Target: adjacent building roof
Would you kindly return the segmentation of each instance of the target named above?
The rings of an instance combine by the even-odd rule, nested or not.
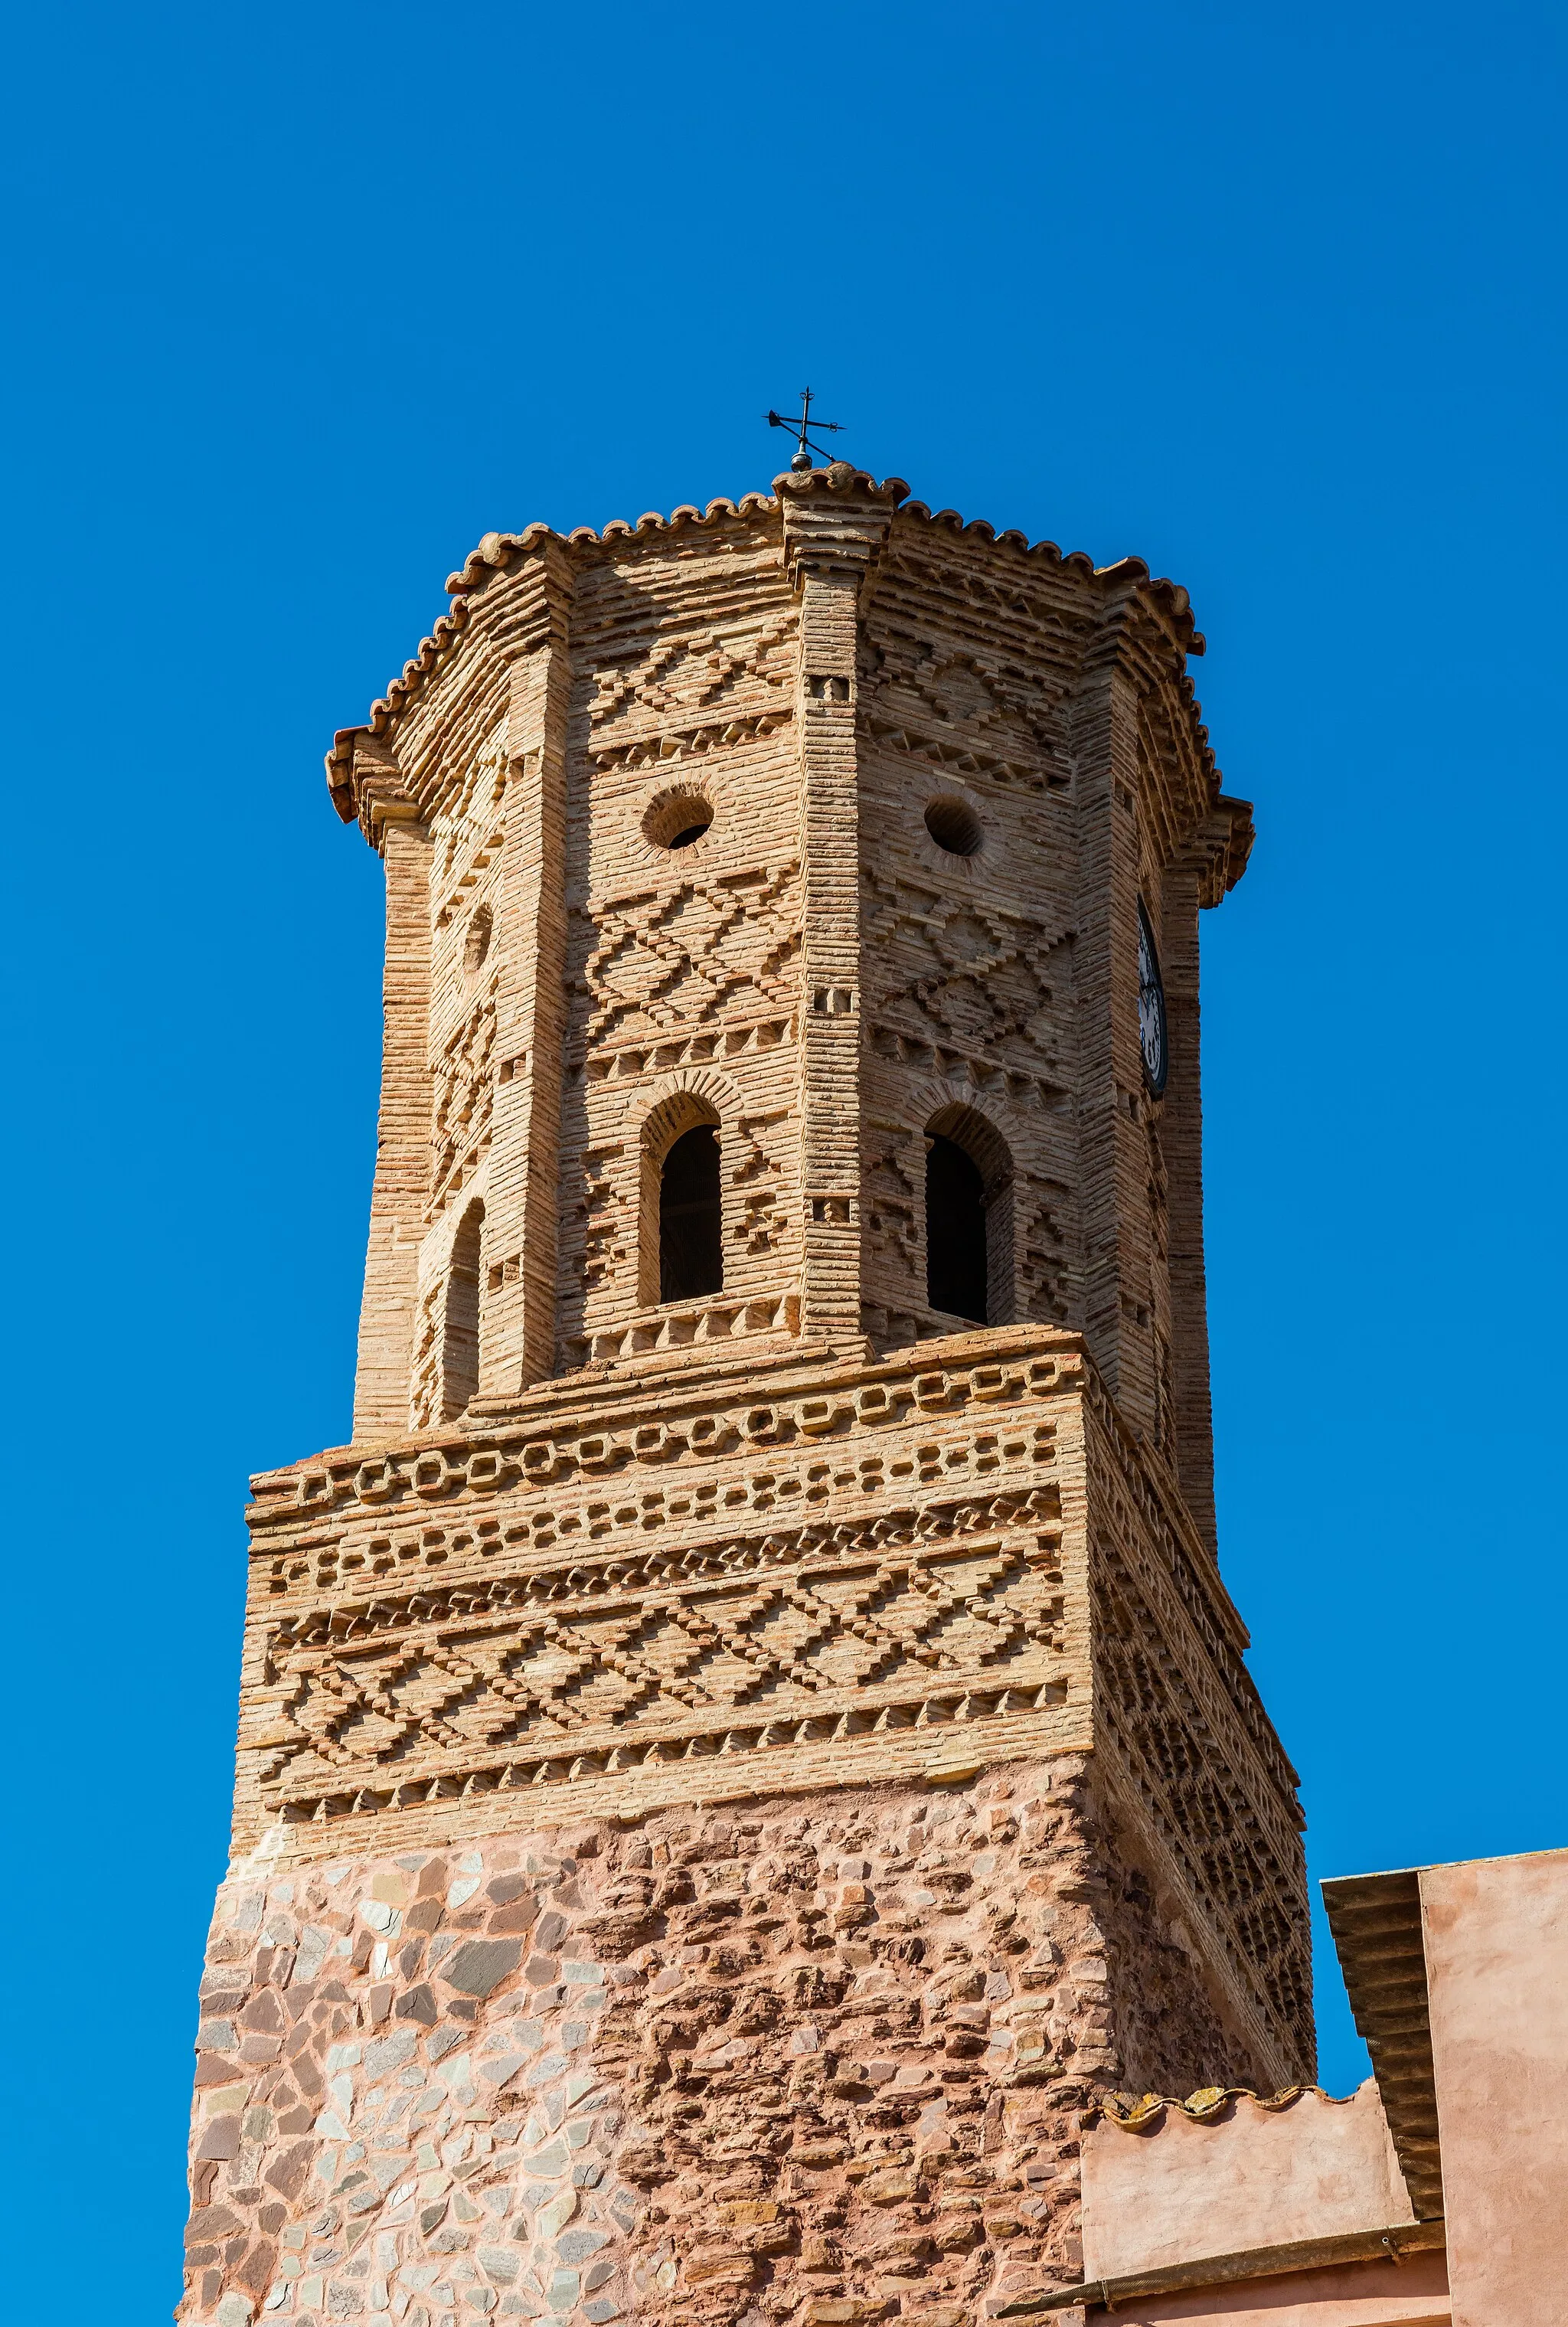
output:
[[[1394,2145],[1416,2215],[1425,2221],[1444,2213],[1438,2117],[1418,1871],[1404,1870],[1323,1882],[1322,1892],[1357,2028],[1367,2044]]]

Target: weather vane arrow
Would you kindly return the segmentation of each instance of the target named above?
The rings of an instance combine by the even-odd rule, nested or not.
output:
[[[770,408],[765,416],[769,426],[789,430],[798,437],[797,450],[791,458],[790,466],[793,472],[807,472],[813,467],[813,454],[817,453],[826,462],[831,457],[824,449],[811,444],[807,431],[813,429],[826,433],[841,433],[841,425],[819,420],[813,421],[811,415],[813,391],[807,387],[801,392],[802,410],[798,419],[784,416]]]

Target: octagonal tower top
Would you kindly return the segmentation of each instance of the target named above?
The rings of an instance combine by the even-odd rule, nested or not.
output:
[[[386,856],[388,905],[385,1084],[356,1401],[356,1443],[450,1425],[546,1381],[773,1357],[807,1344],[881,1353],[935,1338],[1052,1322],[1082,1332],[1125,1417],[1167,1463],[1211,1544],[1213,1525],[1202,1249],[1197,915],[1240,877],[1251,843],[1250,809],[1223,794],[1185,663],[1203,648],[1185,592],[1131,557],[1109,566],[909,500],[905,484],[840,464],[777,478],[772,491],[603,528],[489,535],[450,583],[452,607],[361,726],[338,734],[327,764],[332,799]]]

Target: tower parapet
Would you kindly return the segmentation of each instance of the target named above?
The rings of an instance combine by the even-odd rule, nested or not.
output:
[[[952,2327],[1076,2274],[1076,2115],[1098,2086],[1296,2082],[1312,2059],[1306,1911],[1295,1782],[1241,1661],[1246,1637],[1216,1567],[1202,1248],[1197,921],[1246,865],[1250,812],[1222,794],[1185,667],[1200,646],[1185,594],[1130,559],[1112,569],[909,502],[905,488],[842,466],[779,478],[773,493],[591,533],[490,536],[452,582],[452,613],[328,764],[334,801],[386,859],[385,1078],[351,1444],[257,1480],[232,1872],[215,1923],[196,2135],[190,2322],[453,2317],[853,2322],[899,2313]]]

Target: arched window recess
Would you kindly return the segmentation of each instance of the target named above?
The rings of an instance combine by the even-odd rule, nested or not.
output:
[[[479,1388],[481,1346],[481,1295],[484,1204],[476,1199],[464,1210],[455,1233],[447,1276],[442,1354],[442,1420],[454,1419],[464,1412]]]
[[[639,1269],[640,1302],[646,1305],[702,1300],[722,1293],[723,1281],[721,1153],[717,1114],[709,1102],[684,1091],[656,1108],[644,1131]]]
[[[925,1209],[928,1307],[973,1326],[1012,1322],[1014,1308],[1013,1168],[1010,1151],[996,1128],[974,1110],[957,1104],[938,1111],[926,1126],[927,1154]]]

